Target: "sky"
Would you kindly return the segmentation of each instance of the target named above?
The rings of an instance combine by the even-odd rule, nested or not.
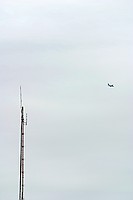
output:
[[[18,199],[19,159],[20,119],[20,109],[19,88],[21,84],[23,95],[23,103],[28,114],[28,125],[25,130],[25,199],[32,200],[89,200],[133,200],[133,160],[132,156],[133,146],[133,127],[132,123],[133,115],[132,99],[133,101],[132,87],[133,61],[132,57],[133,49],[133,2],[129,0],[55,0],[4,0],[0,0],[0,89],[1,93],[0,104],[0,128],[1,132],[0,149],[0,200],[11,200]],[[115,88],[109,88],[107,83],[114,84]]]

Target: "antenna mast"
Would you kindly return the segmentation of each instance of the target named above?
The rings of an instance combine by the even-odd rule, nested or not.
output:
[[[25,139],[24,126],[27,125],[27,116],[26,119],[26,123],[24,120],[24,108],[22,102],[22,95],[21,86],[20,89],[20,104],[21,120],[21,129],[20,144],[20,164],[19,179],[19,200],[24,200],[24,180],[25,176],[24,178],[25,172],[25,159],[24,161],[25,157],[24,154],[25,150],[24,152],[25,148],[24,150],[25,146]]]

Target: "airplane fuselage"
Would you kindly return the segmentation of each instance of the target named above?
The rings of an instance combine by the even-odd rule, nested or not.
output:
[[[110,85],[108,82],[108,86],[110,87],[114,87],[114,85]]]

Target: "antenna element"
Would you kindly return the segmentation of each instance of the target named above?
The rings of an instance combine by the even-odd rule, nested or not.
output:
[[[20,108],[22,108],[22,90],[20,85]]]

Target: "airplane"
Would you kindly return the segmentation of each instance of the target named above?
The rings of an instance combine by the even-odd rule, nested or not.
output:
[[[108,82],[108,86],[110,87],[114,87],[114,85],[110,85]]]

